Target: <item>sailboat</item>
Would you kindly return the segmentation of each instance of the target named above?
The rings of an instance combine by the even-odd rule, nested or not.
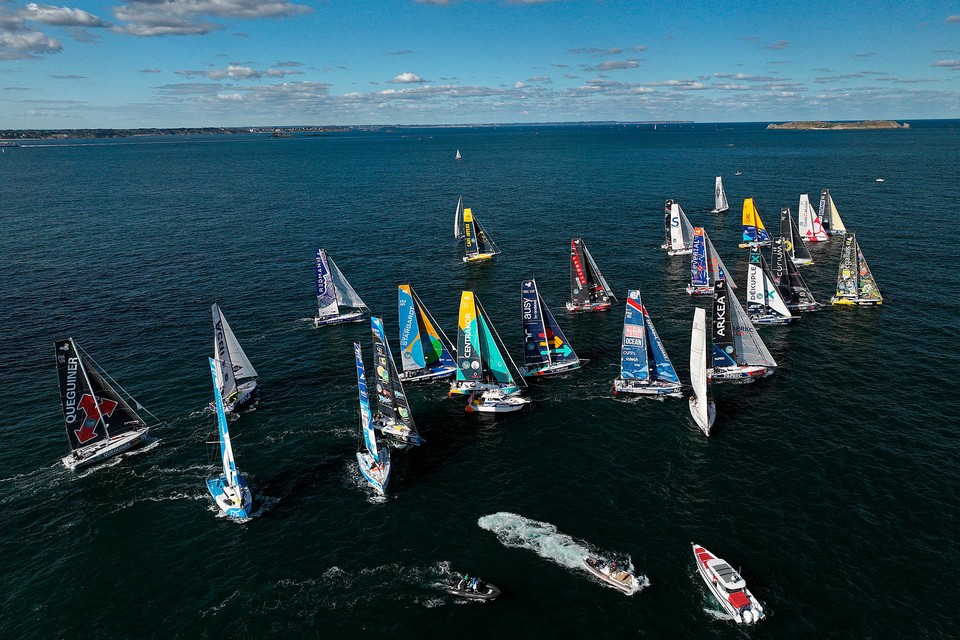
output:
[[[93,360],[77,346],[72,338],[55,342],[55,354],[57,363],[61,403],[71,453],[61,459],[65,467],[75,470],[95,464],[142,444],[148,436],[149,426],[114,389],[104,378],[112,379],[105,371],[102,375],[94,366]],[[145,411],[136,401],[129,398],[138,408]]]
[[[670,256],[691,254],[692,244],[693,228],[679,204],[668,198],[664,205],[664,219],[665,241],[661,246]]]
[[[484,310],[472,291],[462,291],[458,324],[457,361],[458,365],[455,379],[451,384],[449,395],[467,395],[488,390],[499,390],[508,395],[518,393],[520,389],[500,351],[499,345],[503,344]],[[510,360],[516,370],[516,365]]]
[[[715,179],[715,207],[711,211],[711,213],[720,213],[725,212],[729,209],[729,205],[727,199],[723,186],[721,176],[717,176]]]
[[[706,324],[705,309],[696,307],[692,327],[690,358],[690,372],[693,394],[689,399],[689,406],[691,414],[699,428],[708,436],[715,420],[716,414],[715,404],[710,396],[707,375]]]
[[[221,377],[219,361],[209,357],[209,362],[213,382],[221,458],[224,472],[222,476],[207,479],[206,483],[209,491],[219,509],[227,516],[238,519],[245,519],[250,516],[252,505],[252,496],[245,479],[239,472],[236,466],[227,423],[224,406],[219,384]]]
[[[823,228],[821,219],[817,212],[815,212],[809,200],[808,194],[801,194],[798,209],[798,228],[801,236],[808,242],[821,242],[829,240],[829,236]]]
[[[387,485],[391,468],[389,448],[380,449],[377,442],[376,432],[373,427],[373,419],[368,398],[366,380],[361,348],[358,343],[354,343],[355,360],[359,395],[360,434],[358,441],[358,449],[356,457],[361,474],[379,495],[383,495]]]
[[[461,153],[459,149],[457,149],[456,152],[455,156],[455,160],[460,161],[462,158]]]
[[[801,276],[797,267],[787,255],[785,246],[786,242],[782,237],[778,237],[774,242],[771,248],[771,258],[770,271],[775,285],[791,313],[815,311],[823,306],[817,302]]]
[[[796,319],[787,307],[785,302],[775,284],[759,247],[751,248],[748,270],[747,307],[748,317],[753,324],[774,325],[781,325],[789,323]]]
[[[453,376],[456,371],[456,364],[451,355],[453,349],[449,340],[413,289],[410,284],[400,284],[398,288],[398,300],[402,370],[398,379],[408,382],[424,380],[438,380]]]
[[[876,283],[857,241],[855,233],[850,232],[845,235],[841,253],[837,283],[837,293],[831,299],[832,305],[850,305],[873,306],[882,304],[883,300]]]
[[[718,383],[723,382],[748,383],[774,373],[776,364],[749,318],[726,281],[721,280],[715,284],[712,324],[712,367],[707,369],[708,380]]]
[[[743,205],[742,220],[743,242],[739,244],[739,248],[749,248],[754,245],[767,246],[771,245],[771,239],[764,226],[754,202],[753,198],[746,198]]]
[[[461,194],[458,199],[455,213],[454,230],[454,238],[459,241],[464,238],[463,206],[462,195]]]
[[[785,239],[785,248],[788,255],[797,266],[809,265],[813,263],[812,257],[795,222],[794,222],[789,208],[783,207],[780,213],[780,236]]]
[[[571,289],[571,300],[566,303],[566,307],[569,312],[604,311],[609,310],[613,302],[617,302],[616,298],[601,273],[581,238],[572,238],[571,243],[571,265],[570,269]]]
[[[469,262],[489,260],[495,255],[501,252],[492,239],[485,231],[479,221],[473,214],[471,208],[463,208],[465,254],[462,261]]]
[[[523,377],[546,376],[570,371],[580,368],[582,362],[573,350],[539,292],[534,278],[521,282],[521,314],[524,348],[524,365],[518,369]]]
[[[642,301],[639,290],[629,290],[627,299],[623,327],[621,353],[621,375],[614,380],[614,393],[628,393],[666,397],[682,397],[680,381]]]
[[[378,411],[374,417],[373,427],[383,433],[405,444],[420,445],[423,441],[415,426],[410,408],[389,347],[381,318],[371,316],[371,330],[373,346],[376,383],[376,394]]]
[[[236,411],[250,403],[255,398],[257,391],[257,373],[238,342],[218,304],[214,303],[212,307],[212,314],[214,334],[214,356],[220,365],[217,371],[220,376],[218,387],[223,401],[224,409],[227,413]]]
[[[828,189],[822,189],[819,205],[819,216],[824,230],[830,235],[845,235],[846,229],[841,219],[834,201]]]
[[[343,323],[360,322],[369,310],[367,306],[362,300],[324,249],[320,247],[316,254],[316,269],[318,314],[314,321],[316,327]]]
[[[713,295],[715,281],[727,278],[727,270],[705,230],[701,227],[695,227],[691,257],[691,283],[686,289],[687,293],[694,296]],[[736,287],[731,280],[731,287]]]

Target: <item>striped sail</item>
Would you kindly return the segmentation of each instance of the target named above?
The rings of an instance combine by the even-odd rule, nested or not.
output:
[[[221,393],[218,384],[218,379],[222,377],[217,370],[220,366],[219,361],[209,357],[209,362],[213,381],[222,463],[224,470],[224,474],[227,485],[234,487],[238,484],[238,475],[233,452]]]
[[[479,381],[483,379],[481,350],[481,342],[477,310],[474,294],[469,291],[462,291],[458,322],[457,365],[456,379],[460,381]]]
[[[625,312],[622,335],[621,356],[621,378],[628,379],[648,380],[650,376],[647,340],[647,335],[644,324],[644,313],[639,290],[629,290],[625,305]]]
[[[358,343],[354,343],[355,359],[356,366],[359,397],[359,406],[361,429],[364,444],[367,450],[379,464],[380,459],[375,432],[372,426],[373,421],[369,401],[361,348]]]
[[[411,288],[408,284],[398,285],[398,305],[400,328],[400,339],[402,367],[406,372],[426,368],[426,358],[424,352],[416,306],[413,299]]]
[[[770,243],[770,237],[764,226],[754,202],[753,198],[746,198],[743,205],[742,220],[742,238],[744,243]]]
[[[396,368],[384,329],[382,319],[377,317],[371,317],[371,331],[374,350],[374,360],[377,383],[376,387],[379,411],[381,415],[389,421],[401,424],[415,434],[416,429],[405,393]]]
[[[691,259],[691,287],[707,287],[710,283],[710,276],[707,267],[707,253],[705,235],[705,230],[701,227],[695,227],[694,232]]]

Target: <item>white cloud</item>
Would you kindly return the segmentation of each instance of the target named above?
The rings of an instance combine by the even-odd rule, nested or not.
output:
[[[108,22],[84,10],[30,3],[25,6],[22,14],[25,19],[55,26],[101,28],[110,26]]]
[[[291,17],[313,11],[310,7],[280,0],[173,0],[129,0],[124,4],[116,7],[113,13],[123,24],[114,29],[119,32],[137,36],[199,35],[222,29],[222,26],[209,20],[211,18],[251,19],[260,18]]]
[[[388,82],[399,84],[413,84],[426,82],[422,77],[410,72],[405,72],[396,76]]]

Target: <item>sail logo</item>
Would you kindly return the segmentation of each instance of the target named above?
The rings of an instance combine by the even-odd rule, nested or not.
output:
[[[77,405],[84,411],[85,417],[82,421],[80,429],[73,430],[79,444],[83,444],[96,437],[97,425],[102,417],[111,417],[118,404],[117,402],[109,399],[102,399],[98,404],[92,394],[84,394]]]
[[[77,420],[76,411],[77,370],[78,362],[78,358],[69,358],[67,361],[67,376],[64,390],[65,410],[65,420],[68,425],[72,424]]]
[[[585,288],[587,284],[586,278],[583,272],[582,265],[577,251],[575,246],[571,246],[571,259],[576,273],[576,277],[581,289]]]
[[[528,298],[522,298],[522,318],[529,321],[534,318],[533,309],[533,301]]]
[[[221,363],[228,361],[227,354],[227,348],[225,342],[224,332],[222,326],[222,320],[219,320],[214,328],[215,332],[218,358]],[[230,368],[234,372],[239,368],[235,365]]]
[[[726,296],[722,295],[717,297],[715,308],[715,316],[714,320],[715,328],[715,334],[719,337],[726,337],[725,330],[726,306]]]

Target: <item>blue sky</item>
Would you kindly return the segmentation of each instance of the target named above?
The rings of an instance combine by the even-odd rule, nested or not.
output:
[[[593,0],[104,0],[62,5],[0,0],[0,128],[255,126],[314,124],[449,124],[607,120],[770,121],[805,119],[960,118],[960,2],[728,2]]]

